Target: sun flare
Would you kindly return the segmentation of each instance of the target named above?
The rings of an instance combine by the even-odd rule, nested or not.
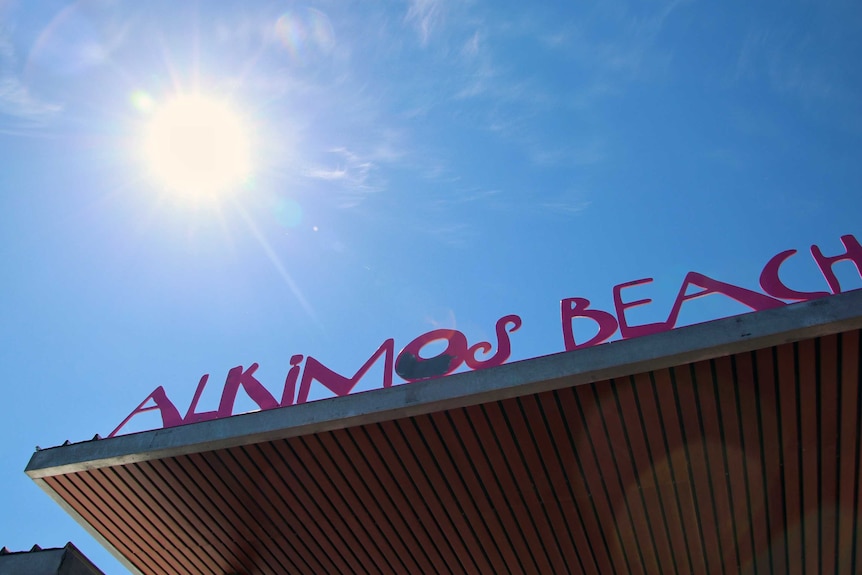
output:
[[[180,96],[155,108],[145,136],[145,153],[148,169],[158,182],[175,193],[198,199],[220,196],[236,190],[251,173],[250,143],[244,120],[224,102],[199,96]]]

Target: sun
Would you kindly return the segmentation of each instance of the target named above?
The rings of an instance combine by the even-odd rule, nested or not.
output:
[[[250,144],[247,127],[242,117],[231,109],[227,102],[196,95],[182,95],[174,98],[155,108],[146,130],[144,147],[145,159],[148,169],[157,182],[174,193],[193,199],[214,199],[237,190],[250,175],[252,170]]]

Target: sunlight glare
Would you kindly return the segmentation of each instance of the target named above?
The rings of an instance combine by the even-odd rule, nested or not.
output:
[[[198,199],[211,198],[233,191],[250,175],[251,165],[249,140],[243,120],[224,102],[197,96],[181,96],[155,108],[153,116],[148,126],[145,144],[146,161],[150,171],[160,183],[174,192]]]

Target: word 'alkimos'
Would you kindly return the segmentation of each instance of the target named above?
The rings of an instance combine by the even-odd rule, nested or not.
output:
[[[229,370],[217,410],[197,412],[197,404],[210,376],[202,375],[186,415],[182,416],[161,385],[148,395],[108,437],[113,437],[136,415],[158,409],[164,428],[231,416],[240,386],[262,411],[306,402],[313,382],[317,381],[338,396],[348,395],[373,365],[382,357],[384,362],[382,388],[393,386],[393,372],[408,383],[449,375],[464,365],[473,370],[499,366],[507,361],[512,351],[509,334],[521,328],[522,320],[518,315],[506,315],[496,322],[497,351],[489,356],[493,346],[488,342],[480,342],[470,346],[464,333],[453,329],[435,329],[415,338],[396,355],[394,338],[386,339],[352,377],[346,377],[328,368],[315,358],[308,356],[302,367],[303,355],[293,355],[279,401],[253,376],[259,365],[253,362],[247,369],[240,365]],[[590,300],[578,297],[561,300],[561,324],[566,352],[605,343],[618,332],[625,339],[671,330],[675,327],[682,305],[689,300],[718,293],[757,311],[783,306],[790,302],[806,301],[842,292],[832,266],[841,261],[852,261],[862,277],[862,246],[853,235],[840,237],[846,252],[827,258],[816,244],[810,250],[814,261],[826,280],[830,291],[804,292],[794,290],[783,283],[779,276],[780,266],[798,251],[787,250],[773,256],[763,268],[759,280],[762,293],[723,282],[695,272],[689,272],[685,277],[666,321],[641,325],[630,325],[625,318],[627,309],[652,303],[651,299],[623,301],[623,290],[652,282],[653,278],[637,279],[613,287],[614,313],[590,307]],[[590,340],[580,343],[575,341],[572,323],[577,318],[592,320],[597,326],[597,332]],[[427,358],[420,355],[424,347],[437,341],[446,341],[446,348],[436,356]],[[691,287],[700,290],[689,294]]]

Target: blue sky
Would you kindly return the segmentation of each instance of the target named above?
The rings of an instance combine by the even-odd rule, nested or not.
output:
[[[539,3],[432,0],[369,2],[0,1],[0,364],[7,375],[0,407],[0,484],[3,488],[0,543],[15,550],[62,545],[70,539],[110,575],[126,572],[22,473],[34,449],[107,434],[159,384],[184,413],[202,373],[218,387],[231,367],[259,362],[258,379],[277,394],[293,354],[311,355],[335,370],[351,375],[388,336],[401,348],[418,335],[439,327],[458,328],[473,342],[493,339],[497,318],[520,314],[524,326],[512,336],[512,361],[563,351],[558,302],[585,296],[599,309],[613,310],[612,286],[642,277],[656,280],[629,296],[654,298],[654,305],[631,310],[630,323],[665,320],[685,274],[691,270],[754,290],[765,261],[785,248],[801,250],[781,271],[795,289],[824,290],[825,284],[807,250],[815,243],[829,256],[843,251],[839,238],[848,233],[862,239],[862,67],[862,6],[857,2],[781,2],[625,1]],[[229,99],[252,133],[254,175],[222,201],[190,201],[153,182],[141,160],[142,136],[154,108],[188,92]],[[686,304],[681,323],[695,323],[746,310],[715,296]],[[862,286],[858,273],[846,262],[836,268],[848,289]],[[201,400],[203,408],[217,404],[217,391]]]

